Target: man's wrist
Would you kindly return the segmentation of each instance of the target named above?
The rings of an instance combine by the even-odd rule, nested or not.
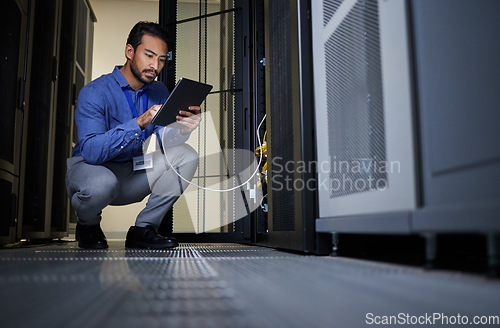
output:
[[[140,120],[140,117],[137,117],[136,120],[140,129],[143,130],[144,130],[146,126],[143,127]]]

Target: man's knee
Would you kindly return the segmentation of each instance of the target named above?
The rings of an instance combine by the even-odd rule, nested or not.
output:
[[[170,162],[175,166],[182,166],[186,165],[198,167],[198,154],[196,150],[187,144],[182,144],[177,146],[167,149],[167,155]]]
[[[71,197],[72,204],[75,209],[84,211],[89,210],[93,211],[97,210],[99,211],[110,203],[116,196],[118,194],[119,186],[116,176],[110,172],[107,174],[101,174],[87,177],[84,181],[79,181],[81,185],[78,185],[76,190]]]
[[[185,155],[185,162],[191,162],[196,163],[197,166],[199,157],[198,156],[198,152],[193,148],[190,145],[184,144],[184,149],[183,151]]]

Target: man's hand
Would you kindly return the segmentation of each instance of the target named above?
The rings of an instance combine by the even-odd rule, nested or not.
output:
[[[185,127],[179,131],[182,135],[186,135],[190,133],[200,125],[201,119],[201,115],[200,117],[201,110],[199,106],[189,106],[189,111],[185,111],[181,110],[176,118],[178,123],[182,124]]]
[[[145,129],[147,125],[149,125],[154,117],[161,107],[161,105],[153,105],[153,106],[148,109],[148,110],[138,117],[137,118],[138,125],[139,125],[141,129]]]

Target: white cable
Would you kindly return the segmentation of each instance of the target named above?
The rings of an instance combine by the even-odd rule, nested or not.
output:
[[[193,183],[182,176],[172,165],[167,156],[165,147],[164,136],[165,132],[165,128],[163,129],[161,141],[163,150],[166,160],[170,167],[177,175],[180,178],[184,181],[200,189],[218,192],[228,192],[234,190],[243,186],[249,182],[257,173],[259,171],[262,160],[262,146],[259,133],[260,128],[266,117],[266,113],[263,118],[259,124],[257,128],[257,137],[259,145],[259,148],[261,152],[261,156],[259,156],[259,163],[255,171],[250,178],[243,183],[239,185],[229,189],[213,189],[197,185],[197,184]]]

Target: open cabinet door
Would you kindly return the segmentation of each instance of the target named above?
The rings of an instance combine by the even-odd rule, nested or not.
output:
[[[245,170],[241,156],[253,153],[251,110],[250,103],[250,58],[248,40],[250,25],[249,1],[206,1],[162,1],[160,3],[160,22],[167,30],[171,39],[169,46],[169,60],[160,77],[170,91],[181,77],[213,85],[213,89],[201,107],[202,113],[202,123],[191,135],[187,143],[199,153],[198,169],[191,183],[202,187],[189,185],[166,218],[160,229],[161,234],[174,236],[183,242],[252,242],[251,215],[257,204],[256,188],[257,174],[252,179],[250,174],[236,174]],[[223,192],[213,190],[231,189],[235,190]]]
[[[266,0],[264,9],[265,13],[266,97],[268,156],[268,190],[269,208],[268,233],[258,233],[257,240],[259,244],[280,248],[306,252],[317,252],[314,223],[316,205],[315,154],[314,121],[312,95],[312,60],[311,55],[310,2],[297,0]]]

